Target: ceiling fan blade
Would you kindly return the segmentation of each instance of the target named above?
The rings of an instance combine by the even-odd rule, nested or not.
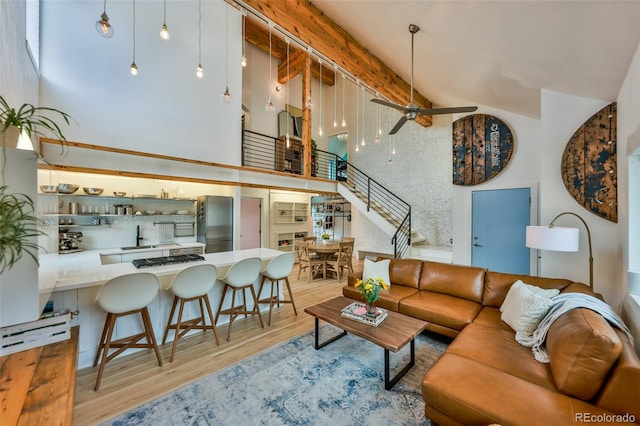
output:
[[[421,115],[426,115],[447,114],[455,113],[470,112],[474,112],[479,108],[476,106],[469,106],[467,107],[458,107],[440,108],[424,109],[417,112]]]
[[[409,112],[408,108],[402,106],[397,104],[385,101],[380,99],[374,98],[375,99],[371,99],[371,102],[390,107],[401,111],[405,113]]]
[[[407,120],[407,117],[403,115],[389,133],[389,135],[393,135],[396,134],[399,129],[404,125]]]

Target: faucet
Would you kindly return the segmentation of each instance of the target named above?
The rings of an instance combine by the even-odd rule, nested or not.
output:
[[[144,239],[140,234],[140,227],[138,224],[136,232],[136,247],[140,246],[140,241]]]

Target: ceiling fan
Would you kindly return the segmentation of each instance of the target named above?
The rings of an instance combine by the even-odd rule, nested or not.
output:
[[[413,84],[414,62],[414,36],[420,29],[417,25],[411,24],[409,26],[409,30],[411,34],[411,89],[410,102],[406,107],[376,98],[370,100],[372,102],[393,108],[402,111],[404,114],[399,120],[389,133],[391,135],[395,134],[408,120],[411,121],[415,120],[419,115],[426,115],[445,114],[465,112],[472,112],[477,110],[477,106],[440,108],[420,109],[420,107],[413,102]]]

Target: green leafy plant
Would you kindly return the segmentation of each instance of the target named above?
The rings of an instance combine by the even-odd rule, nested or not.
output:
[[[36,107],[29,103],[25,103],[17,109],[10,106],[2,96],[0,96],[0,133],[5,133],[12,125],[20,130],[26,132],[30,139],[32,135],[45,136],[48,134],[53,135],[56,139],[60,140],[64,147],[66,139],[59,125],[51,118],[44,114],[49,113],[53,113],[60,116],[68,125],[70,124],[71,116],[57,109],[46,107]]]
[[[40,246],[32,239],[45,234],[39,227],[41,220],[35,216],[34,204],[32,199],[28,196],[24,194],[7,193],[8,187],[5,185],[0,186],[0,274],[9,269],[26,253],[38,263],[36,254]]]

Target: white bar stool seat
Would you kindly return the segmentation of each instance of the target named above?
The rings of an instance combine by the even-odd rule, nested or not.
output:
[[[244,314],[245,318],[249,315],[258,315],[262,329],[264,326],[260,313],[258,300],[253,285],[259,276],[261,265],[261,259],[256,257],[241,260],[232,265],[225,276],[220,280],[224,282],[224,287],[216,314],[215,322],[216,326],[220,315],[229,315],[229,319],[227,339],[229,342],[231,327],[237,316]],[[222,310],[222,306],[228,289],[232,290],[231,308]],[[253,309],[249,310],[247,306],[246,293],[247,288],[250,290],[253,300]],[[235,306],[237,291],[242,291],[243,301],[241,305]]]
[[[295,253],[291,252],[287,252],[273,258],[261,272],[261,279],[258,294],[258,302],[262,304],[270,304],[269,311],[268,324],[270,326],[272,310],[275,304],[279,307],[281,303],[291,303],[296,316],[297,312],[295,305],[288,277],[292,270],[295,262]],[[279,285],[280,281],[284,281],[286,285],[289,295],[289,299],[281,299],[279,295],[280,291]],[[269,297],[260,299],[264,285],[268,279],[271,283],[271,292]]]
[[[102,335],[94,362],[95,367],[102,353],[95,389],[99,389],[105,365],[116,356],[130,348],[152,348],[155,352],[159,366],[163,366],[147,307],[157,296],[159,289],[159,279],[152,273],[135,273],[117,277],[110,280],[100,288],[96,297],[96,301],[107,313]],[[117,318],[140,313],[143,322],[144,332],[134,335],[111,341]],[[116,352],[109,354],[109,350],[117,348]],[[147,343],[138,343],[146,337]]]
[[[207,330],[211,329],[219,346],[219,340],[215,325],[208,294],[213,287],[217,279],[217,269],[215,265],[207,264],[199,264],[184,269],[175,275],[171,283],[168,288],[174,295],[173,302],[165,329],[162,343],[164,344],[168,335],[169,330],[175,330],[170,362],[173,362],[178,340],[193,329]],[[192,301],[198,301],[200,310],[200,316],[186,321],[182,321],[185,304]],[[176,323],[171,323],[179,300],[180,304]],[[210,322],[210,326],[206,324],[205,312],[203,302],[206,307]]]

